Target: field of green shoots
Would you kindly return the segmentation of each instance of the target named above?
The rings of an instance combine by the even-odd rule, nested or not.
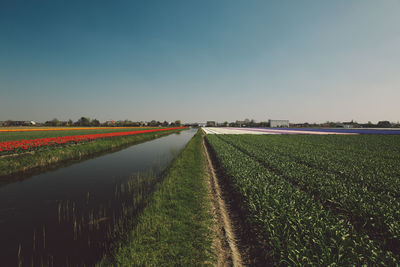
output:
[[[394,266],[400,262],[400,136],[363,135],[355,136],[264,135],[207,135],[207,140],[226,179],[232,186],[241,200],[241,205],[249,212],[248,228],[256,224],[259,233],[268,245],[268,250],[264,254],[268,260],[273,260],[276,265],[312,265],[325,266],[333,264],[338,266],[361,265],[379,265]]]

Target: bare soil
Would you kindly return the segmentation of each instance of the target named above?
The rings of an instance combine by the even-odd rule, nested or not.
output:
[[[221,167],[215,153],[206,140],[203,137],[203,143],[207,156],[208,164],[212,170],[219,187],[219,198],[224,202],[225,212],[228,216],[231,228],[234,234],[234,242],[241,259],[240,266],[258,266],[263,267],[276,265],[276,260],[273,254],[267,238],[263,233],[262,228],[253,221],[248,211],[243,205],[244,201],[232,185],[229,178]],[[219,227],[220,228],[225,229],[222,222]],[[218,265],[221,266],[233,266],[232,261],[230,265]]]
[[[235,232],[232,226],[233,224],[223,197],[221,193],[219,182],[206,145],[203,136],[203,145],[207,163],[207,172],[209,177],[208,182],[212,203],[212,212],[215,218],[214,229],[213,229],[216,235],[213,246],[217,256],[217,266],[243,266],[241,255],[236,244]]]

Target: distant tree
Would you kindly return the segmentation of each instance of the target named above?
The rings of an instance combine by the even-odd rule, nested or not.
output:
[[[157,121],[153,120],[149,122],[148,125],[148,126],[152,126],[153,127],[157,126]]]
[[[338,123],[334,122],[332,122],[328,121],[327,124],[328,127],[332,128],[337,127]]]
[[[362,124],[362,127],[367,128],[372,128],[377,126],[370,121],[369,120],[367,124]]]
[[[122,127],[128,127],[133,125],[133,122],[127,119],[126,119],[122,121],[118,121],[117,124],[117,126]]]
[[[174,126],[181,127],[181,125],[182,125],[180,120],[176,120],[174,124],[176,125]]]
[[[165,127],[169,126],[169,122],[165,121],[162,123],[163,128],[164,127]]]
[[[94,126],[98,127],[99,125],[100,127],[100,121],[96,119],[95,119],[91,121],[91,125]]]
[[[70,118],[67,122],[66,126],[72,126],[73,124],[72,118],[71,120]]]
[[[62,126],[63,127],[68,126],[68,122],[66,121],[60,121],[58,125],[58,126]]]
[[[224,127],[227,127],[229,123],[227,122],[229,121],[225,121],[224,123]]]
[[[392,126],[390,122],[388,121],[379,121],[377,125],[378,128],[391,128]]]
[[[51,121],[53,126],[59,126],[60,125],[60,121],[56,118],[55,118]]]
[[[47,126],[60,126],[60,121],[56,118],[54,118],[54,119],[50,121],[46,121],[45,124]]]
[[[77,122],[78,125],[81,126],[90,126],[90,118],[86,117],[81,117]]]

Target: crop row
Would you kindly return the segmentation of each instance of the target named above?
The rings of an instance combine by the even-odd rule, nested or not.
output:
[[[133,127],[126,129],[116,128],[114,129],[93,127],[92,129],[73,128],[65,130],[64,128],[53,130],[29,131],[0,132],[0,142],[12,141],[45,138],[67,136],[78,135],[97,134],[117,132],[122,132],[143,130],[158,129],[160,127],[146,128]]]
[[[322,204],[335,210],[352,222],[357,228],[361,229],[380,241],[387,248],[395,251],[399,251],[400,237],[400,202],[395,198],[386,194],[381,194],[367,190],[366,188],[353,180],[338,174],[331,173],[317,169],[310,168],[309,166],[292,160],[288,157],[274,153],[267,149],[262,142],[251,142],[250,137],[225,136],[224,139],[229,139],[234,142],[235,146],[260,162],[265,166],[283,177],[292,183],[299,186],[312,196],[317,197]]]
[[[91,130],[110,129],[114,129],[112,130],[119,129],[123,129],[142,128],[146,128],[144,127],[58,127],[50,128],[45,127],[41,128],[0,128],[0,132],[33,132],[52,131],[65,131],[84,130]]]
[[[293,135],[289,136],[285,135],[273,135],[270,139],[271,142],[283,142],[287,144],[306,146],[319,147],[329,149],[329,152],[333,151],[338,152],[343,152],[354,155],[359,154],[372,158],[376,157],[385,158],[400,159],[400,143],[399,145],[400,135],[385,136],[373,135],[347,135],[343,136],[331,135]],[[263,136],[257,136],[261,138]]]
[[[392,253],[382,250],[378,244],[370,239],[367,235],[357,232],[352,224],[337,215],[330,210],[326,210],[320,202],[316,201],[308,194],[282,177],[269,170],[251,157],[222,140],[215,135],[208,135],[207,139],[214,151],[217,159],[227,178],[243,200],[243,206],[249,211],[252,221],[259,225],[262,230],[261,234],[269,244],[272,249],[272,253],[277,265],[316,265],[320,266],[337,265],[341,266],[356,265],[395,265],[397,260]]]
[[[135,131],[117,132],[96,134],[78,135],[68,136],[64,136],[45,138],[12,141],[0,142],[0,153],[13,153],[21,151],[28,151],[36,149],[43,147],[55,146],[63,144],[72,143],[85,142],[105,138],[121,136],[125,136],[151,132],[164,131],[178,129],[183,127],[176,127],[174,128],[167,128],[144,130]]]
[[[385,149],[376,150],[376,154],[372,156],[367,150],[360,152],[354,152],[352,148],[361,146],[354,137],[347,136],[339,138],[330,136],[324,138],[318,137],[315,143],[309,143],[309,137],[301,136],[294,136],[290,139],[283,136],[273,136],[269,137],[261,136],[256,136],[253,138],[241,137],[240,140],[246,143],[256,145],[272,154],[286,156],[292,161],[299,162],[311,167],[335,174],[358,183],[369,190],[377,193],[388,194],[400,199],[400,181],[398,178],[400,174],[400,158],[384,157]],[[353,145],[347,144],[343,146],[348,137],[353,139]],[[369,136],[371,143],[376,141],[378,137],[373,136]],[[397,147],[400,147],[400,137],[397,137],[398,142]],[[332,146],[331,142],[336,145]]]
[[[327,136],[322,135],[320,136],[299,136],[294,136],[293,141],[296,142],[302,141],[301,142],[315,145],[318,144],[325,146],[330,146],[330,148],[335,149],[339,148],[342,149],[346,149],[346,151],[363,152],[368,152],[372,155],[380,155],[388,153],[392,154],[392,156],[397,156],[399,159],[400,148],[399,143],[400,135],[366,135],[344,136]]]

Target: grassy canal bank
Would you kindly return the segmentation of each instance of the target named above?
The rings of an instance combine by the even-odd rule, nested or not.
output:
[[[134,135],[99,139],[94,141],[76,144],[71,144],[55,147],[41,148],[40,150],[18,154],[0,156],[0,177],[9,177],[13,175],[43,169],[73,160],[80,160],[87,157],[95,156],[99,154],[119,149],[139,143],[151,140],[174,133],[182,131],[183,129],[145,133]]]
[[[125,240],[116,245],[116,249],[100,262],[99,266],[185,266],[208,265],[215,265],[216,257],[213,249],[214,233],[212,228],[214,221],[210,211],[212,203],[207,183],[206,159],[202,149],[202,136],[200,130],[191,140],[180,154],[170,165],[165,178],[157,187],[149,203],[137,220],[135,227],[126,234]]]

